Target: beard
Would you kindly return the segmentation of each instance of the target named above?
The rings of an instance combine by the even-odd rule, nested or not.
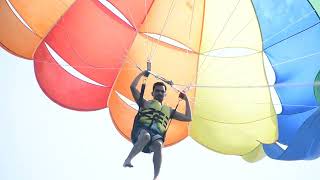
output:
[[[156,96],[155,99],[161,102],[163,101],[164,97],[160,95],[158,96]]]

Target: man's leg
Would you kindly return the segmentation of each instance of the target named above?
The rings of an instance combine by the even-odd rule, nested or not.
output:
[[[131,160],[140,152],[143,150],[144,146],[148,144],[151,138],[149,133],[146,130],[142,129],[141,129],[136,143],[134,145],[131,151],[125,161],[123,165],[125,167],[133,167],[132,163],[131,165]]]
[[[157,178],[159,174],[162,160],[162,152],[161,154],[162,149],[162,145],[163,143],[161,139],[159,139],[155,141],[151,144],[150,148],[154,153],[153,157],[154,171],[154,179],[158,179]]]

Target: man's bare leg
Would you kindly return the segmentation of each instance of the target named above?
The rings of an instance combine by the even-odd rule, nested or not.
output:
[[[153,156],[154,172],[154,180],[156,180],[159,174],[161,166],[162,160],[162,140],[157,140],[155,141],[154,141],[150,147],[150,149],[154,152]]]
[[[134,145],[128,156],[125,161],[123,165],[123,167],[133,167],[132,163],[131,165],[131,160],[139,153],[143,150],[144,146],[149,142],[151,138],[149,133],[146,130],[142,129],[139,134],[137,142]]]

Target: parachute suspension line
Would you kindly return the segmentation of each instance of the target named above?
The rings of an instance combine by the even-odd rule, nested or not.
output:
[[[65,31],[63,26],[59,24],[57,24],[57,26],[61,26],[61,28],[66,36],[67,40],[69,40],[69,41],[64,41],[68,44],[69,44],[71,49],[79,59],[82,63],[86,64],[86,66],[70,65],[59,65],[64,67],[68,67],[72,66],[73,67],[77,67],[91,69],[122,69],[120,68],[114,68],[100,67],[94,66],[90,64],[86,63],[85,59],[87,59],[88,58],[83,59],[70,43],[68,43],[70,40],[69,34],[69,33]],[[124,48],[123,42],[120,37],[121,48],[128,53],[128,49],[126,48]],[[34,60],[34,62],[45,63],[56,65],[56,63],[42,61],[38,61]],[[138,30],[135,28],[134,28],[137,33],[138,33]],[[129,12],[130,14],[130,10],[128,8]],[[128,55],[127,57],[129,57]]]
[[[234,41],[234,39],[235,39],[240,35],[243,30],[245,30],[256,17],[252,17],[254,18],[251,18],[249,22],[243,27],[242,27],[238,33],[229,41],[227,46],[230,46],[228,45]],[[258,53],[264,52],[262,51],[258,51]]]
[[[225,28],[229,22],[234,13],[238,6],[240,2],[240,0],[238,0],[238,1],[233,10],[229,16],[227,20],[224,24],[222,29],[219,33],[218,37],[215,40],[213,44],[209,50],[204,53],[196,53],[196,54],[205,56],[205,57],[201,64],[199,65],[198,66],[198,74],[200,74],[203,70],[203,68],[202,67],[208,56],[210,56],[209,53],[214,47],[217,41],[220,37],[223,32],[224,32]],[[195,75],[194,79],[190,82],[190,87],[196,87],[196,85],[191,85],[192,84],[196,84],[197,80],[197,75]],[[185,85],[178,84],[176,85],[183,86],[187,86]],[[203,18],[205,18],[204,16]],[[205,12],[205,9],[204,10]]]
[[[306,14],[302,16],[296,21],[283,28],[279,31],[275,33],[266,39],[262,41],[263,43],[267,42],[277,35],[294,25],[298,23],[304,19],[309,16],[314,12],[316,11],[314,10],[311,11]],[[235,37],[233,37],[231,42],[230,43],[247,27],[254,18],[250,20],[247,24],[247,25],[242,28],[239,32],[240,33],[237,33]],[[302,31],[305,31],[313,27],[319,23],[319,22],[315,24]],[[280,43],[280,41],[264,49],[265,50],[279,43]],[[198,53],[201,55],[205,55],[205,54],[210,52],[211,51],[207,51],[203,53]],[[263,51],[259,51],[256,53],[260,53],[264,51],[262,50]],[[292,36],[292,37],[294,36],[298,34],[296,34]],[[283,41],[285,40],[281,40],[281,42]],[[287,40],[288,38],[284,39]],[[290,38],[291,38],[290,36],[289,39]]]
[[[193,22],[194,15],[195,5],[195,0],[193,0],[192,9],[192,13],[189,26],[189,34],[188,43],[190,43],[191,37],[191,33]],[[189,54],[189,50],[185,49],[185,51],[188,55]],[[191,52],[196,53],[194,51]]]
[[[89,64],[88,64],[84,61],[83,61],[83,57],[81,57],[77,51],[71,46],[71,48],[83,63],[84,62],[88,66],[84,65],[73,65],[71,66],[74,67],[84,68],[91,69],[121,69],[119,68],[115,68],[99,67],[93,66]],[[273,66],[273,67],[288,63],[290,63],[296,61],[300,59],[305,59],[303,58],[309,57],[320,54],[320,50],[319,52],[309,54],[301,57],[290,59],[286,61],[279,63],[271,65]],[[51,64],[54,65],[56,65],[56,63],[51,62],[34,60],[34,62]],[[301,20],[305,17],[309,15],[311,13],[315,11],[313,10],[306,15],[299,19],[300,20]],[[72,65],[70,65],[61,65],[60,63],[60,66],[67,67]],[[202,55],[209,56],[208,54],[206,55],[203,53],[196,53]],[[125,51],[128,51],[128,49],[121,46]],[[312,27],[310,27],[304,30],[302,31],[305,31]],[[69,38],[68,33],[65,34],[67,34],[67,38]],[[289,26],[291,26],[297,23],[294,23]],[[312,26],[313,27],[319,23],[316,24]],[[284,29],[288,28],[288,26],[284,28]],[[130,10],[128,8],[129,12],[130,14]],[[123,44],[122,40],[121,43],[122,44]],[[282,29],[280,32],[283,31]],[[130,58],[129,56],[126,57]],[[136,29],[135,29],[136,31],[138,30]],[[270,47],[269,45],[268,49]],[[175,84],[178,85],[180,84]],[[186,85],[181,85],[184,86]],[[298,20],[297,22],[299,22]],[[57,25],[59,25],[58,23]],[[301,33],[300,31],[299,33]],[[298,34],[294,34],[296,35]],[[293,37],[294,35],[293,36],[290,37]],[[86,57],[85,59],[87,59]],[[145,1],[146,3],[146,0]]]
[[[70,34],[66,31],[65,30],[63,26],[58,23],[57,22],[57,26],[60,26],[62,30],[65,35],[66,39],[64,37],[65,44],[68,44],[70,48],[75,54],[79,59],[81,62],[87,65],[92,67],[96,67],[97,66],[93,66],[89,64],[85,61],[87,58],[86,56],[85,58],[80,55],[72,45],[73,44],[69,43],[71,41],[69,35]],[[54,34],[53,36],[55,36]],[[56,37],[55,39],[57,39]]]
[[[166,17],[163,27],[161,29],[160,36],[156,42],[157,43],[152,42],[151,46],[151,50],[149,55],[147,59],[151,60],[152,58],[156,52],[158,43],[159,43],[162,36],[164,30],[167,24],[169,17],[171,14],[174,8],[175,4],[175,0],[172,0],[172,2],[170,6],[169,11]]]
[[[320,53],[320,51],[318,51],[314,53],[307,54],[303,56],[290,59],[288,59],[280,63],[274,64],[272,65],[273,67],[284,64],[291,63],[295,61],[309,57],[316,55],[319,55]],[[220,56],[214,56],[206,54],[206,53],[210,52],[208,51],[203,53],[199,53],[193,52],[196,54],[197,54],[205,56],[214,57],[218,57]],[[252,54],[249,55],[259,54],[257,53],[262,53],[263,51],[264,50],[256,52]],[[248,55],[243,55],[241,56],[236,56],[239,57],[244,57]],[[263,52],[267,54],[269,53],[265,52]],[[233,60],[229,60],[227,61],[231,61]],[[223,58],[223,57],[219,57],[221,58]]]
[[[297,35],[299,35],[299,34],[304,32],[318,25],[319,23],[320,25],[320,22],[317,22],[317,23],[309,27],[294,34],[290,36],[275,43],[263,49],[265,50],[278,44],[291,38]]]
[[[147,56],[148,52],[148,44],[144,43],[145,49],[144,47],[145,51],[145,55]],[[144,0],[144,4],[145,18],[147,17],[146,2],[146,0]],[[127,6],[127,9],[131,18],[133,22],[134,23],[133,17],[131,12],[129,8]],[[136,25],[134,24],[135,30],[137,34],[140,33]],[[147,60],[147,64],[149,62],[148,58]],[[149,38],[147,35],[147,40]]]
[[[70,67],[82,69],[89,69],[104,70],[102,69],[111,70],[117,70],[122,68],[102,67],[94,67],[86,65],[85,66],[77,65],[61,64],[59,64],[59,66],[64,67]],[[33,62],[46,64],[50,65],[57,66],[57,63],[53,62],[45,61],[33,60]],[[128,68],[131,69],[136,69],[134,68]]]
[[[268,37],[267,39],[263,40],[263,43],[267,42],[282,32],[286,30],[296,24],[300,22],[307,17],[308,17],[315,12],[317,11],[313,10],[307,13],[308,14],[303,15],[298,19],[294,22],[290,23],[290,24],[283,28],[279,31]]]
[[[267,39],[261,42],[266,42],[285,30],[301,21],[312,14],[316,10],[313,10],[302,16],[296,21],[295,22],[290,24],[274,34]],[[261,51],[256,52],[255,54],[265,52],[263,51],[271,47],[284,41],[312,28],[319,24],[320,24],[320,22],[317,23],[297,33],[277,42]],[[273,67],[284,64],[289,63],[312,56],[320,54],[320,50],[319,52],[313,53],[300,57],[291,59],[280,63],[274,64],[271,66]],[[211,55],[207,54],[213,49],[214,45],[213,46],[210,50],[205,52],[206,53],[199,53],[199,55],[204,55],[205,57],[204,61],[202,62],[200,66],[201,70],[198,72],[201,73],[200,71],[202,71],[206,70],[202,68],[202,66],[204,63],[207,57]],[[237,36],[233,37],[231,42],[230,43],[249,25],[252,20],[251,20],[235,35]],[[220,32],[220,34],[217,39],[219,38],[222,32]],[[233,14],[232,12],[231,16]],[[239,4],[239,1],[238,2]]]
[[[174,87],[174,85],[173,81],[169,80],[168,80],[165,78],[159,75],[154,73],[155,72],[149,71],[147,72],[152,75],[157,79],[162,81],[169,85],[170,85],[170,87],[174,89],[174,90],[178,92],[182,92],[182,91]],[[134,62],[131,63],[135,63],[136,69],[137,67],[140,71],[144,71],[143,70],[139,65]],[[151,66],[151,61],[150,64]]]
[[[200,118],[206,121],[217,123],[222,124],[240,124],[238,125],[243,124],[247,124],[254,123],[266,120],[269,118],[272,118],[278,115],[276,114],[275,114],[265,117],[250,121],[244,122],[227,122],[219,121],[211,119],[206,118],[198,115],[195,115],[195,116]]]
[[[298,23],[304,19],[308,17],[313,13],[317,11],[313,10],[309,12],[308,13],[303,15],[298,19],[294,22],[291,23],[285,27],[280,30],[281,31],[276,32],[261,42],[263,43],[267,42],[272,39],[272,38],[276,36],[282,32],[286,30],[294,25]],[[274,45],[280,43],[280,41],[281,41],[285,41],[283,40],[281,40],[273,45],[271,45],[271,46],[275,46]],[[265,50],[269,48],[270,48],[270,46],[268,47],[263,50]],[[262,51],[257,52],[260,53],[264,51]],[[311,27],[306,28],[308,29]],[[311,25],[314,26],[316,25]]]
[[[65,43],[68,44],[69,44],[71,50],[72,50],[82,63],[83,63],[90,67],[97,68],[104,68],[103,66],[101,67],[97,66],[93,66],[93,65],[87,63],[86,60],[89,57],[85,57],[85,58],[80,56],[80,55],[72,45],[73,44],[69,43],[70,41],[69,33],[64,30],[64,27],[58,24],[57,25],[57,26],[61,26],[61,28],[66,36],[66,38]],[[120,40],[121,45],[122,44],[121,48],[126,51],[128,50],[125,48],[124,48],[122,40]],[[71,66],[70,64],[69,66]]]
[[[280,63],[274,64],[271,66],[274,67],[279,66],[285,64],[290,63],[313,56],[318,55],[320,54],[320,51],[318,51],[318,52],[305,55],[305,56],[294,58],[288,60]],[[91,65],[76,65],[60,64],[60,66],[64,67],[68,67],[73,66],[71,67],[76,67],[84,69],[121,69],[121,68],[103,67],[95,67]],[[231,87],[229,86],[223,86],[225,87],[217,86],[213,86],[207,85],[209,86],[201,85],[193,85],[190,87],[199,87],[218,88]],[[44,63],[56,66],[58,64],[54,62],[45,61],[33,60],[33,62],[42,63]],[[129,60],[133,61],[131,57],[127,55],[126,57],[128,58],[127,61],[130,62]],[[180,84],[174,84],[177,86],[188,86],[190,85]],[[242,88],[245,86],[238,86],[238,88]],[[288,83],[282,83],[281,86],[282,86]],[[270,86],[268,87],[272,87],[273,85],[268,85]],[[128,49],[124,49],[127,51],[128,53]],[[143,71],[140,67],[139,69],[142,71]],[[126,61],[123,63],[127,63]],[[277,86],[278,85],[274,85],[275,86]],[[133,68],[128,68],[131,69]],[[305,84],[308,85],[310,84]]]
[[[150,39],[149,36],[146,36],[147,40],[144,44],[145,48],[145,58],[146,56],[148,60],[150,58],[148,57],[147,57],[149,53],[148,54],[149,44],[152,44],[150,43],[152,42],[149,43]],[[144,6],[145,20],[143,21],[146,21],[147,17],[147,12],[148,14],[147,7],[147,0],[144,0]],[[146,30],[148,33],[149,29],[150,29],[148,24],[146,24]]]
[[[128,12],[131,19],[132,24],[136,32],[138,32],[138,29],[135,23],[131,12],[129,8],[126,6],[126,8]],[[124,1],[125,0],[123,0],[123,1]]]
[[[274,105],[279,105],[277,106],[281,105],[287,107],[303,107],[312,108],[316,108],[320,107],[320,106],[302,105],[304,104],[297,105],[293,104],[275,104],[271,102],[265,102],[267,103],[260,102],[262,103],[258,102],[247,102],[249,103],[241,102],[242,103],[238,102],[233,103],[236,104],[240,104],[245,105],[249,104],[252,105],[250,104],[261,105],[269,105],[273,104]],[[197,99],[197,101],[191,100],[189,101],[192,102],[194,104],[201,103],[199,102],[204,103],[210,103],[213,101],[209,101],[205,100],[204,101]],[[192,99],[196,99],[194,98],[189,98]]]
[[[176,84],[171,80],[167,80],[167,79],[159,75],[154,73],[154,72],[148,70],[148,75],[150,74],[154,76],[155,78],[164,82],[169,85],[172,89],[179,93],[182,93],[183,94],[190,90],[191,86],[192,87],[191,85],[187,85],[183,90],[181,90],[175,87]],[[144,70],[128,56],[129,57],[128,62],[130,62],[132,64],[138,69],[142,72]],[[147,65],[147,69],[151,69],[151,62],[148,62]]]
[[[115,69],[113,70],[121,69],[121,66],[120,68],[116,67],[118,68],[106,67],[96,67],[89,64],[85,65],[76,65],[62,64],[58,64],[59,66],[64,67],[71,67],[75,68],[88,69]],[[46,64],[50,65],[57,66],[57,63],[56,62],[44,61],[37,60],[33,60],[33,62]],[[127,51],[129,50],[125,49],[123,50]],[[133,68],[127,68],[130,69],[135,69]],[[79,58],[81,60],[82,60],[80,56]],[[130,58],[129,56],[126,57]],[[126,61],[123,62],[126,63]]]
[[[131,11],[128,7],[126,7],[127,11],[128,11],[133,24],[135,30],[137,34],[140,33],[138,28],[134,22],[134,21]],[[147,7],[146,0],[144,0],[144,4],[145,18],[147,17],[147,9],[146,11]],[[148,53],[148,46],[145,42],[144,44],[145,48],[144,47],[145,51],[145,55],[149,54]],[[124,2],[126,1],[124,0],[123,0]],[[147,38],[148,40],[148,37]]]
[[[134,119],[132,127],[131,136],[131,140],[133,136],[133,134],[135,131],[136,127],[141,115],[141,109],[143,106],[143,98],[146,86],[146,82],[149,75],[149,73],[145,74],[144,75],[143,82],[141,86],[140,93],[138,101],[138,111]]]
[[[85,65],[89,68],[90,67],[93,69],[121,69],[121,67],[119,68],[112,68],[100,67],[94,66],[90,64],[89,64],[84,60],[88,58],[83,59],[70,43],[68,43],[70,40],[69,33],[64,30],[64,27],[59,24],[57,24],[57,26],[61,26],[61,28],[64,32],[68,41],[66,41],[70,46],[71,49],[76,55],[82,63],[87,64]],[[121,47],[126,53],[127,55],[129,49],[125,48],[124,47],[122,39],[120,38]],[[137,32],[135,33],[139,33],[137,28],[135,24],[134,23],[133,18],[132,20],[132,24],[133,22],[134,30]],[[80,66],[68,65],[64,65],[62,66],[68,67],[72,66],[73,67],[86,67],[84,66]],[[131,13],[128,7],[127,9],[131,17],[132,19],[132,17]],[[55,63],[47,62],[55,65],[57,64]],[[39,61],[39,62],[44,63],[43,61]],[[126,56],[130,58],[128,55]],[[113,23],[115,23],[114,21]],[[117,36],[119,36],[118,34]],[[37,62],[36,60],[35,62]],[[124,62],[125,64],[125,61]]]
[[[84,68],[91,69],[121,69],[119,68],[115,68],[99,67],[93,66],[89,64],[87,64],[75,49],[70,45],[72,50],[79,58],[84,63],[88,65],[72,65],[73,68],[74,67]],[[274,64],[272,65],[273,67],[284,64],[289,63],[302,59],[316,55],[320,54],[320,50],[319,52],[309,54],[304,56],[291,59],[288,60],[280,63]],[[46,63],[51,65],[56,65],[56,63],[45,61],[34,60],[34,62],[41,63]],[[193,52],[200,55],[211,56],[205,53],[199,53]],[[70,67],[71,65],[61,65],[60,63],[60,66],[65,67]],[[302,31],[305,31],[310,28],[320,23],[318,23],[314,25]],[[124,50],[128,52],[128,49],[121,46]],[[67,36],[68,40],[69,38],[68,33],[65,32]],[[291,26],[295,24],[300,21],[296,21],[298,22],[291,24]],[[298,34],[296,34],[290,37],[290,38],[296,35]],[[137,31],[139,30],[135,29],[136,32],[139,32]],[[311,11],[309,14],[313,12],[315,11]],[[259,51],[261,52],[256,52],[259,53],[264,51]],[[128,8],[129,12],[130,14],[130,10]],[[186,86],[184,85],[179,85],[182,86]],[[300,18],[300,20],[302,19],[304,18]],[[122,40],[121,43],[122,44],[123,44]],[[283,31],[282,29],[280,32]],[[129,56],[126,57],[130,58]],[[284,28],[285,29],[289,27]],[[270,47],[271,46],[267,47],[270,48]],[[178,85],[180,84],[175,84]],[[57,25],[59,25],[58,23]],[[300,31],[299,33],[301,33]],[[207,52],[209,52],[208,50]],[[62,28],[63,30],[63,27]]]
[[[303,58],[309,57],[320,54],[320,50],[319,52],[309,54],[304,56],[291,59],[288,60],[283,62],[272,65],[273,67],[284,64],[289,63],[296,61],[300,59],[305,59]],[[81,61],[88,65],[72,65],[73,68],[74,67],[84,68],[91,69],[121,69],[119,68],[114,68],[100,67],[96,67],[89,64],[85,63],[85,61]],[[299,20],[291,24],[273,35],[271,36],[272,37],[262,42],[266,42],[274,36],[278,34],[284,30],[297,23],[304,19],[304,18],[308,16],[313,12],[315,12],[315,10],[314,10],[305,15],[301,17],[303,18],[299,18]],[[45,61],[34,60],[34,62],[41,63],[46,63],[51,65],[57,65],[56,63]],[[71,46],[71,48],[79,58],[80,59],[82,60],[82,58],[75,49]],[[200,55],[211,56],[205,53],[211,52],[209,51],[208,51],[204,53],[201,53],[193,52]],[[309,29],[320,23],[318,23],[314,25],[302,31],[302,32],[307,30]],[[60,66],[65,67],[70,67],[71,65],[65,65],[67,64],[61,65],[60,63]],[[129,50],[127,49],[122,46],[120,47],[127,51]],[[174,85],[184,86],[186,85],[183,85],[176,84]],[[294,35],[289,37],[290,38],[298,34],[298,33]],[[146,8],[146,0],[145,1],[145,10]],[[274,45],[272,45],[266,48],[267,49]],[[264,52],[262,51],[258,52],[256,53],[259,53]],[[130,14],[130,10],[127,8],[129,12]],[[135,28],[136,32],[138,32],[137,28],[136,30]],[[285,40],[281,40],[281,42],[283,41]],[[126,57],[130,58],[129,56]],[[240,33],[239,31],[238,35]],[[131,14],[130,16],[132,17]],[[287,37],[286,40],[288,39]],[[58,23],[57,25],[59,25]],[[300,31],[299,33],[301,33]],[[279,41],[278,43],[280,43]],[[67,37],[68,39],[68,36]],[[148,39],[148,36],[147,37]],[[123,42],[122,43],[123,45]],[[188,54],[188,51],[187,52]]]
[[[294,62],[302,59],[306,60],[305,58],[311,57],[317,55],[319,55],[320,53],[320,51],[313,53],[305,55],[305,56],[294,58],[284,61],[280,63],[273,64],[272,67],[280,66],[281,65]]]
[[[243,88],[268,88],[272,87],[276,88],[287,87],[304,87],[309,86],[318,87],[320,86],[320,82],[312,82],[308,83],[280,83],[272,85],[264,85],[240,86],[234,86],[210,85],[192,85],[174,84],[178,86],[183,86],[188,87],[186,86],[201,88],[213,88],[217,89],[224,88],[229,88],[231,89],[236,88],[234,89]]]
[[[170,127],[171,122],[176,112],[179,105],[182,100],[183,96],[181,92],[180,92],[179,96],[178,101],[175,107],[171,113],[169,119],[169,121],[166,127],[166,129],[164,133],[164,139],[166,136],[166,132],[167,134],[168,130]]]
[[[229,22],[231,18],[234,14],[241,0],[238,0],[237,4],[236,5],[233,10],[229,16],[227,20],[224,24],[223,27],[219,33],[217,38],[215,40],[213,44],[208,52],[212,51],[212,50],[215,46],[218,40],[224,31]],[[201,64],[200,65],[198,69],[199,69],[198,74],[202,72],[200,71],[204,71],[202,67],[208,56],[209,55],[204,55],[205,57]]]
[[[162,36],[164,30],[168,22],[168,20],[171,15],[175,5],[175,0],[172,0],[169,10],[169,11],[166,17],[163,27],[161,28],[160,37],[158,38],[156,43],[151,43],[151,50],[149,55],[147,59],[147,63],[151,65],[152,61],[152,58],[156,52],[158,44]],[[156,78],[168,84],[176,91],[180,93],[184,92],[186,90],[181,91],[181,90],[174,87],[174,85],[173,81],[165,79],[165,78],[161,76],[150,71],[148,72]],[[192,16],[191,18],[189,34],[189,39],[190,41],[192,23],[193,21],[194,12],[194,8],[195,0],[193,0]],[[141,69],[135,62],[137,68],[141,71],[142,71],[142,67]],[[146,0],[145,1],[145,10],[146,8]],[[187,53],[189,52],[187,51],[186,51]],[[190,88],[189,86],[188,90]],[[147,37],[148,39],[148,36]]]
[[[287,29],[294,25],[298,23],[316,11],[314,9],[306,14],[300,17],[299,19],[285,27],[279,31],[275,33],[269,37],[265,40],[262,41],[263,43],[267,42],[274,37]],[[291,36],[276,43],[264,49],[265,50],[277,44],[294,36],[299,34],[300,33],[305,31],[319,24],[320,22],[317,23]],[[230,43],[248,26],[254,19],[253,17],[232,39]],[[200,55],[204,55],[207,56],[206,54],[210,52],[212,50],[210,50],[203,53],[199,53]],[[263,50],[255,53],[260,53],[264,52]],[[210,56],[209,54],[208,56]]]
[[[191,31],[193,22],[194,14],[195,4],[195,0],[193,0],[192,10],[191,23],[190,21],[189,32],[189,41],[190,43],[191,35]],[[187,52],[188,54],[188,51]]]

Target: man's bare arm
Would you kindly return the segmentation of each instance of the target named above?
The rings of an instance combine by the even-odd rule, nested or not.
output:
[[[148,72],[146,71],[142,71],[141,73],[136,76],[136,77],[132,82],[130,86],[130,89],[133,96],[136,102],[139,103],[140,92],[137,88],[138,82],[140,81],[141,77],[145,75]],[[142,101],[145,102],[145,100]]]
[[[192,120],[191,108],[190,107],[189,101],[187,96],[185,95],[183,99],[184,101],[185,99],[186,105],[186,109],[185,114],[181,113],[176,111],[173,116],[173,120],[174,119],[181,121],[185,121],[188,122]]]

